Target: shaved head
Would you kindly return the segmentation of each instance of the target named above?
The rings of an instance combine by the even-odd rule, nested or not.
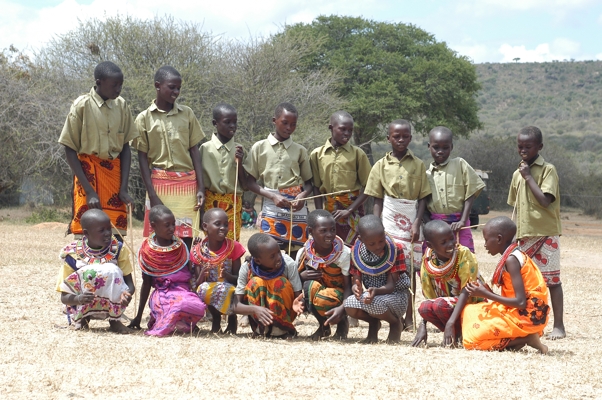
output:
[[[448,128],[444,126],[438,126],[434,128],[429,132],[429,140],[449,140],[451,143],[453,140],[453,135],[452,131]]]
[[[274,238],[269,235],[262,233],[256,233],[249,238],[247,245],[248,249],[250,253],[253,257],[259,257],[261,248],[266,245],[273,243],[278,244]]]
[[[380,218],[372,214],[361,217],[358,226],[358,231],[361,236],[366,236],[384,233],[384,227],[382,222]]]
[[[323,219],[333,220],[334,222],[334,219],[332,215],[329,211],[321,209],[317,209],[309,213],[307,221],[307,226],[310,228],[315,228],[316,224],[317,224],[318,220]]]
[[[451,232],[451,227],[445,222],[441,220],[432,220],[425,225],[423,233],[426,241],[433,242],[437,236]]]
[[[211,219],[218,215],[222,215],[226,217],[227,219],[227,215],[226,213],[223,209],[219,208],[213,208],[206,211],[205,212],[203,216],[203,223],[208,223],[212,220]]]
[[[152,207],[149,213],[149,221],[150,223],[154,223],[161,218],[167,215],[173,215],[172,211],[167,207],[164,205],[159,205]]]
[[[488,230],[490,234],[497,235],[501,235],[506,240],[511,240],[516,235],[517,229],[516,225],[510,218],[503,216],[499,216],[501,217],[496,217],[487,222],[484,228]]]
[[[82,216],[80,220],[81,225],[83,230],[88,230],[96,224],[100,223],[104,223],[110,220],[108,216],[105,212],[100,209],[88,209]]]
[[[330,125],[334,125],[338,122],[345,121],[349,121],[353,124],[353,117],[347,112],[343,110],[340,110],[333,113],[330,118]]]

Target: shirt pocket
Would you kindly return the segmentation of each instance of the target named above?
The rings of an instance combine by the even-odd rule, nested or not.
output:
[[[422,180],[420,176],[415,174],[409,174],[404,176],[405,184],[402,197],[408,200],[416,200],[420,193],[421,185]]]
[[[122,150],[124,142],[125,137],[125,133],[123,132],[118,132],[114,134],[113,133],[109,134],[109,152],[112,153],[120,153]]]
[[[335,168],[333,171],[333,182],[330,183],[335,191],[340,190],[353,190],[357,181],[357,171],[344,170]]]

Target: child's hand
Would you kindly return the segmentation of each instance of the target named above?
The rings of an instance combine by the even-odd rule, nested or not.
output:
[[[426,346],[428,336],[425,322],[419,324],[417,332],[415,337],[412,343],[411,344],[412,347],[418,347],[423,341]]]
[[[198,191],[197,194],[197,203],[194,207],[194,211],[197,211],[202,208],[205,202],[205,195],[202,191]]]
[[[418,242],[420,238],[420,227],[421,221],[417,220],[415,220],[411,228],[412,242]],[[410,249],[410,254],[412,254],[414,249]]]
[[[90,292],[85,293],[79,294],[75,296],[76,304],[79,305],[89,304],[93,302],[95,298],[95,294]]]
[[[133,200],[126,190],[121,191],[120,189],[119,196],[120,200],[124,203],[127,204],[133,204]],[[100,207],[101,206],[97,207],[100,208]]]
[[[244,155],[244,151],[242,146],[239,145],[235,147],[235,158],[238,159],[239,165],[243,162],[242,161]]]
[[[96,192],[92,192],[94,193],[86,193],[86,198],[87,204],[89,209],[102,209],[101,204],[98,196]]]
[[[303,313],[304,309],[304,304],[303,306],[304,300],[304,296],[303,292],[296,297],[293,302],[292,308],[295,313],[299,314]]]
[[[303,281],[314,280],[320,280],[322,277],[322,272],[320,271],[310,269],[303,271],[300,275],[300,276]]]
[[[456,339],[455,324],[451,323],[448,322],[445,327],[444,334],[443,344],[447,347],[455,347],[456,345]]]
[[[359,300],[363,292],[363,287],[361,281],[357,278],[355,278],[355,282],[353,286],[352,287],[352,292],[358,300]]]
[[[376,288],[371,287],[367,289],[366,294],[363,299],[364,304],[371,304],[373,299],[375,296],[375,292]]]
[[[530,168],[526,162],[522,161],[519,165],[519,168],[518,168],[521,175],[524,179],[526,179],[531,176],[530,169]]]
[[[348,218],[352,214],[350,210],[344,209],[346,210],[337,210],[333,213],[333,217],[335,221],[344,220]]]
[[[271,325],[273,321],[273,312],[270,310],[266,308],[258,306],[255,306],[255,311],[253,314],[254,318],[261,324],[265,326]]]
[[[488,298],[488,295],[489,291],[477,281],[475,282],[469,282],[465,287],[470,297],[483,297]]]
[[[466,221],[464,220],[459,220],[461,221],[453,222],[450,226],[450,227],[454,234],[456,233],[465,225]]]
[[[279,194],[273,194],[271,199],[277,207],[288,209],[290,209],[291,204],[286,198]]]
[[[123,307],[127,307],[129,304],[132,298],[132,296],[129,292],[125,291],[121,293],[121,306]]]
[[[140,330],[141,328],[140,324],[141,322],[141,318],[137,317],[133,318],[128,326],[128,328]]]
[[[305,203],[304,199],[304,195],[305,194],[301,193],[295,197],[295,201],[292,202],[293,206],[293,211],[295,211],[295,212],[300,210],[304,207]]]
[[[207,276],[209,271],[209,267],[207,266],[203,266],[199,273],[199,275],[196,280],[195,285],[197,288],[201,285],[200,284],[204,282]]]
[[[337,324],[344,318],[346,318],[346,314],[345,309],[342,304],[341,306],[335,307],[325,312],[325,316],[330,317],[324,322],[324,326]]]

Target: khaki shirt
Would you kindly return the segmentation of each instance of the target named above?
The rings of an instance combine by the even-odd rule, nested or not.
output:
[[[463,159],[459,158],[448,159],[446,163],[437,166],[433,161],[426,172],[432,192],[432,196],[427,201],[427,207],[430,213],[437,214],[442,214],[461,213],[463,209],[465,201],[473,195],[478,196],[481,192],[485,185],[481,178],[477,175],[473,168]]]
[[[247,173],[251,175],[257,180],[262,180],[264,187],[272,189],[283,189],[301,185],[312,178],[312,173],[307,150],[302,146],[292,141],[290,137],[286,140],[281,142],[276,139],[273,134],[269,134],[268,138],[255,143],[244,163],[244,167]]]
[[[132,144],[134,148],[147,154],[150,167],[176,172],[188,172],[194,169],[189,149],[199,144],[205,136],[195,115],[191,108],[175,103],[173,108],[168,112],[159,110],[154,102],[149,107],[138,115],[135,122],[140,136]]]
[[[363,150],[348,143],[335,149],[328,139],[326,144],[313,150],[310,156],[310,161],[313,177],[313,185],[319,189],[321,193],[331,193],[339,191],[348,190],[356,191],[365,187],[367,182],[371,167],[368,157]]]
[[[364,193],[370,196],[383,199],[385,195],[396,199],[419,200],[431,194],[431,191],[426,174],[426,168],[422,160],[414,156],[412,152],[408,149],[406,154],[400,161],[389,152],[372,167]]]
[[[119,157],[124,144],[129,142],[139,135],[135,127],[130,108],[121,96],[114,99],[103,100],[93,87],[89,94],[82,95],[73,102],[59,139],[59,143],[74,150],[79,154],[93,155],[103,159],[115,159]]]
[[[555,200],[546,208],[540,205],[518,170],[514,171],[507,202],[511,206],[516,206],[517,239],[535,236],[555,236],[561,234],[560,207],[559,179],[555,167],[551,164],[546,162],[540,154],[530,167],[530,171],[533,178],[544,194],[548,193],[554,196]]]
[[[233,194],[236,181],[237,167],[235,156],[236,148],[239,144],[232,139],[225,143],[221,142],[215,133],[213,133],[211,140],[202,144],[200,150],[203,169],[203,175],[205,188],[213,193],[224,194]],[[243,191],[240,181],[237,188],[237,193],[242,195]],[[243,157],[243,164],[246,157],[246,153]],[[238,168],[244,168],[241,164]]]

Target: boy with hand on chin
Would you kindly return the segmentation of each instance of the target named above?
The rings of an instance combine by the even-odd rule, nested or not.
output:
[[[474,245],[471,230],[462,228],[470,225],[469,217],[473,201],[480,193],[485,186],[482,180],[465,160],[459,157],[449,159],[450,154],[453,149],[453,135],[451,130],[443,126],[439,126],[432,129],[429,134],[429,149],[434,161],[429,166],[426,172],[432,193],[427,199],[427,218],[433,220],[442,220],[449,224],[454,234],[459,234],[459,242],[474,253]]]
[[[239,241],[242,222],[242,196],[246,178],[243,167],[245,154],[242,146],[233,140],[237,127],[237,110],[229,104],[219,103],[213,109],[213,118],[212,123],[216,130],[209,141],[202,144],[200,149],[202,163],[206,198],[205,211],[215,208],[220,208],[224,210],[228,218],[228,239]],[[234,192],[237,191],[236,210],[234,208]],[[234,235],[234,221],[236,221],[236,239]],[[238,185],[235,189],[237,173],[238,175]]]
[[[275,132],[269,134],[267,139],[261,140],[253,145],[249,155],[244,163],[244,168],[248,175],[247,180],[248,189],[265,198],[261,215],[261,231],[271,236],[278,242],[282,249],[286,248],[290,237],[293,244],[290,257],[295,257],[296,252],[307,240],[306,232],[308,211],[303,199],[312,193],[312,186],[311,182],[312,174],[307,151],[304,147],[292,141],[291,136],[296,128],[298,113],[295,107],[289,103],[281,103],[276,107],[274,116],[272,120],[275,127]],[[290,221],[291,204],[292,200],[301,200],[294,203],[292,208],[293,214],[292,227]],[[264,187],[260,187],[256,182],[262,180]]]
[[[316,209],[324,209],[332,213],[336,223],[337,236],[344,240],[346,245],[353,246],[357,236],[357,225],[360,218],[364,215],[363,204],[367,198],[364,192],[371,166],[368,158],[362,149],[349,143],[353,133],[354,122],[352,116],[344,111],[336,111],[330,118],[329,130],[331,131],[331,138],[327,140],[326,144],[311,152],[310,161],[313,177],[314,195],[332,193],[348,190],[350,193],[319,197],[314,200]]]
[[[303,298],[302,287],[295,261],[287,255],[282,253],[277,242],[272,236],[260,233],[256,233],[249,238],[248,249],[251,254],[251,260],[242,265],[239,272],[237,286],[235,290],[239,304],[259,306],[272,312],[268,313],[254,313],[248,318],[254,334],[260,334],[268,337],[291,338],[298,335],[293,323],[297,315],[303,312]]]
[[[563,291],[560,279],[560,256],[559,237],[561,233],[559,179],[554,165],[547,163],[539,153],[543,147],[543,138],[540,129],[534,126],[530,126],[520,130],[517,138],[518,152],[522,160],[517,171],[514,172],[508,197],[508,204],[515,207],[516,211],[517,236],[519,247],[530,257],[542,273],[549,290],[554,318],[553,331],[546,336],[552,340],[563,339],[566,335],[563,319]]]
[[[81,224],[82,215],[89,209],[102,209],[108,216],[120,235],[125,235],[127,230],[126,204],[131,204],[132,200],[128,193],[128,183],[131,161],[130,141],[138,136],[130,110],[124,99],[119,96],[122,88],[124,77],[120,68],[112,62],[106,61],[96,65],[94,72],[95,85],[88,94],[78,97],[74,102],[68,115],[58,142],[65,147],[67,161],[74,175],[72,196],[73,204],[73,215],[67,231],[79,237],[84,233]]]

